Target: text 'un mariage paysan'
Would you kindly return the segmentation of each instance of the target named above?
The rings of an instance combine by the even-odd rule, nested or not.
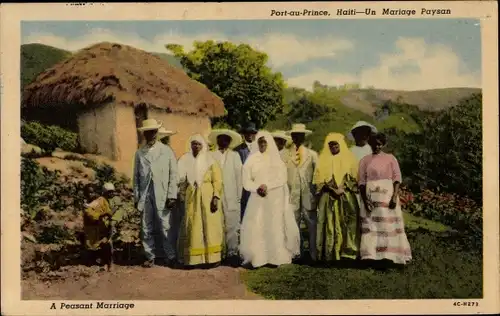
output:
[[[93,303],[52,303],[50,309],[126,309],[124,310],[132,309],[136,306],[132,303],[122,303],[118,302],[114,303],[102,302],[95,302],[95,304]]]
[[[451,9],[431,9],[423,8],[419,10],[413,9],[398,9],[384,8],[381,12],[381,16],[416,16],[419,12],[421,16],[451,15]],[[375,16],[379,14],[377,10],[369,8],[364,9],[337,9],[336,14],[338,16],[343,16],[366,15],[370,15]]]

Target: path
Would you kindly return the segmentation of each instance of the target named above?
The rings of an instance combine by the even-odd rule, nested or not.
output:
[[[163,267],[155,267],[148,269],[137,266],[115,266],[112,272],[99,271],[97,267],[91,268],[80,266],[71,266],[43,277],[34,273],[26,275],[22,281],[22,300],[29,300],[148,300],[178,300],[217,299],[259,299],[260,297],[247,291],[245,286],[240,277],[240,270],[228,267],[222,267],[206,270],[175,270]]]

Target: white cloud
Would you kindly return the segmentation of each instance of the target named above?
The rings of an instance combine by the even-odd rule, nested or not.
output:
[[[314,81],[318,79],[322,84],[333,85],[338,85],[346,83],[358,83],[363,87],[373,86],[380,89],[413,90],[430,89],[452,87],[481,87],[480,71],[473,71],[466,69],[465,65],[449,46],[438,44],[427,44],[423,38],[399,38],[395,45],[395,51],[390,54],[381,54],[377,65],[364,69],[358,74],[339,73],[329,72],[323,69],[315,69],[308,73],[288,79],[288,84],[311,90]],[[396,70],[410,67],[410,71],[398,71]]]
[[[174,43],[182,45],[188,50],[192,47],[193,41],[198,40],[202,41],[207,40],[212,40],[219,41],[230,40],[237,43],[244,42],[249,44],[256,49],[264,52],[268,54],[270,64],[274,67],[288,66],[303,62],[313,58],[328,58],[335,57],[338,53],[348,51],[354,48],[352,41],[340,38],[312,38],[301,39],[294,35],[288,34],[269,33],[261,37],[254,37],[234,39],[229,39],[223,34],[209,33],[205,33],[189,36],[171,32],[159,35],[150,40],[139,37],[137,34],[117,33],[104,29],[91,29],[89,33],[83,36],[69,39],[51,34],[43,33],[33,33],[23,39],[23,43],[40,43],[72,51],[75,51],[98,42],[107,41],[120,43],[130,45],[151,52],[168,52],[163,46],[168,43]]]
[[[253,38],[246,40],[251,46],[259,50],[267,53],[270,57],[273,66],[278,67],[295,64],[316,58],[328,58],[336,57],[339,53],[348,51],[354,48],[354,42],[345,39],[331,38],[302,39],[290,34],[268,34],[262,38]]]

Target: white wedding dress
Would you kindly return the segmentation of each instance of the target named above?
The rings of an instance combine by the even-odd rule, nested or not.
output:
[[[300,238],[299,229],[296,223],[292,207],[289,202],[286,168],[280,157],[279,152],[271,135],[267,132],[260,132],[255,139],[263,137],[267,140],[267,151],[261,154],[257,149],[250,156],[243,167],[243,176],[242,180],[244,188],[251,193],[242,223],[240,251],[244,263],[251,263],[253,267],[260,267],[267,264],[276,265],[289,264],[294,256],[300,254]],[[262,197],[257,194],[257,190],[263,184],[267,185],[267,197]]]

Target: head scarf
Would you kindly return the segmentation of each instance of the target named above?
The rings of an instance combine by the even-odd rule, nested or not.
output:
[[[261,131],[257,133],[255,140],[256,146],[251,147],[251,155],[260,155],[262,159],[266,159],[271,167],[276,167],[280,168],[285,166],[282,159],[279,151],[272,135],[272,134],[266,131]],[[258,140],[262,137],[267,141],[267,147],[265,153],[260,153],[258,144]]]
[[[188,182],[192,185],[196,182],[199,186],[203,181],[203,179],[208,169],[215,161],[209,153],[208,155],[208,144],[204,137],[199,134],[195,134],[189,138],[187,146],[188,146],[188,152],[183,156],[179,162],[179,175],[181,179],[186,178]],[[202,146],[200,151],[196,157],[194,157],[191,147],[191,143],[194,141],[199,142]]]
[[[348,148],[345,139],[344,135],[337,133],[329,133],[325,139],[323,148],[318,159],[318,164],[314,181],[315,184],[323,184],[329,182],[333,177],[338,185],[340,186],[346,174],[350,174],[353,178],[357,178],[358,163],[356,158]],[[333,141],[339,144],[340,152],[336,155],[332,155],[328,144]]]

